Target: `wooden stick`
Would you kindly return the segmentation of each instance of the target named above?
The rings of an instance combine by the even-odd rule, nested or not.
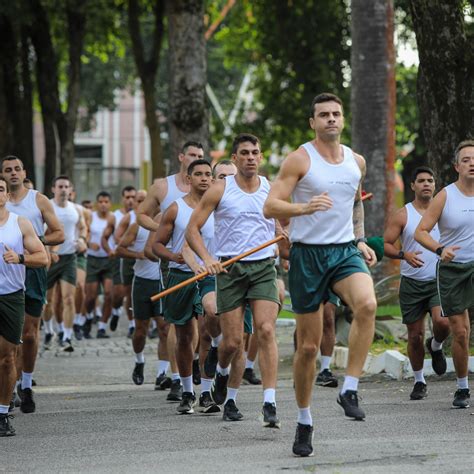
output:
[[[373,197],[373,193],[365,193],[367,194],[363,195],[361,200],[363,201],[369,199],[371,199]]]
[[[154,302],[180,289],[205,277],[209,275],[208,271],[204,272],[196,275],[182,282],[155,295],[151,297],[151,301]],[[232,258],[222,263],[222,266],[225,267],[230,265],[238,261],[271,245],[278,242],[284,238],[282,235],[281,235],[269,241],[268,241],[261,245],[243,253]]]

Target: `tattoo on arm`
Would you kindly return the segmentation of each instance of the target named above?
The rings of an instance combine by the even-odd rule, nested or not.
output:
[[[365,237],[364,224],[364,210],[363,203],[361,199],[357,199],[354,203],[353,214],[353,223],[355,239],[357,239]]]

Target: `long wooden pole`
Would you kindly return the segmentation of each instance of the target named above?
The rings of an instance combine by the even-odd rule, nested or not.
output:
[[[151,297],[151,301],[154,302],[184,287],[205,277],[209,275],[209,271],[205,271],[205,272],[198,274],[193,277],[186,280]],[[236,262],[273,244],[278,242],[284,238],[282,235],[281,235],[269,241],[268,241],[261,245],[243,253],[223,262],[222,266],[225,267],[230,265]]]

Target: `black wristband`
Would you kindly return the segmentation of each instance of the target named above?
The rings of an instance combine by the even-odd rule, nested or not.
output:
[[[442,253],[445,247],[446,246],[441,246],[437,248],[435,252],[438,256],[441,256]]]
[[[24,255],[22,254],[18,254],[19,262],[19,264],[24,264]]]
[[[41,236],[39,236],[39,240],[41,241],[44,246],[45,244],[45,236],[43,235]]]
[[[359,242],[367,243],[367,239],[364,237],[360,238],[359,238],[355,240],[355,245],[357,246]]]
[[[403,252],[405,251],[400,250],[400,252],[398,254],[398,259],[403,260],[404,260],[405,253]]]

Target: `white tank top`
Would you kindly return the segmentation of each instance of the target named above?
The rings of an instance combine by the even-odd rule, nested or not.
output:
[[[170,251],[177,254],[181,253],[185,240],[185,232],[192,213],[194,209],[187,205],[183,198],[180,198],[175,201],[178,207],[177,214],[174,224],[173,234],[168,247]],[[190,272],[192,271],[188,265],[184,264],[179,264],[170,260],[169,264],[169,268],[179,269],[180,270]]]
[[[353,211],[355,196],[360,183],[361,171],[350,148],[342,146],[344,158],[340,164],[329,164],[317,151],[312,142],[302,145],[310,157],[310,166],[308,172],[297,184],[292,194],[292,203],[308,203],[312,197],[327,191],[333,202],[333,207],[326,211],[319,211],[309,215],[300,216],[291,218],[290,225],[290,241],[316,245],[347,243],[354,240],[353,219]]]
[[[458,246],[462,248],[455,251],[456,255],[452,262],[463,263],[474,262],[474,197],[464,195],[454,183],[452,183],[444,188],[446,192],[446,201],[438,223],[440,232],[440,243],[444,246]]]
[[[57,251],[58,255],[63,255],[74,254],[76,251],[76,235],[77,225],[80,217],[78,211],[73,203],[67,202],[65,207],[58,206],[53,199],[50,199],[59,221],[62,224],[65,236],[65,240],[59,247]]]
[[[436,278],[436,267],[438,260],[437,255],[426,249],[414,240],[414,233],[422,217],[412,203],[408,203],[405,207],[407,214],[407,219],[406,224],[400,236],[403,252],[411,252],[422,251],[419,257],[425,264],[419,268],[415,268],[411,266],[403,259],[400,264],[400,271],[401,275],[420,281],[428,281]],[[433,239],[439,241],[440,236],[438,227],[436,224],[430,233]]]
[[[108,255],[101,245],[101,238],[104,231],[107,225],[107,218],[100,218],[97,213],[97,211],[93,211],[89,232],[90,232],[90,238],[89,243],[96,243],[100,246],[100,250],[93,250],[88,247],[87,254],[88,256],[99,257],[107,257]]]
[[[130,217],[129,224],[129,226],[135,223],[136,221],[136,214],[134,210],[131,210],[129,213]]]
[[[20,202],[16,203],[9,201],[6,203],[6,207],[9,211],[26,218],[31,222],[36,233],[39,237],[44,235],[44,222],[42,214],[37,205],[36,200],[38,192],[37,190],[29,190],[25,196]]]
[[[146,279],[155,280],[161,280],[160,262],[154,262],[148,259],[136,259],[133,267],[135,276]],[[136,252],[140,252],[144,251],[146,243],[149,237],[150,231],[140,226],[139,226],[137,234],[135,241],[133,245],[129,247],[129,250]]]
[[[123,218],[128,214],[126,212],[125,214],[119,209],[118,209],[113,212],[115,219],[114,232],[118,227]],[[108,240],[108,242],[109,246],[112,250],[116,248],[117,244],[115,240],[114,233],[112,233]]]
[[[187,192],[184,192],[179,189],[176,183],[176,174],[166,177],[167,183],[167,194],[163,200],[160,204],[160,210],[163,214],[169,206],[174,202],[188,194]]]
[[[215,242],[216,256],[221,257],[228,256],[233,257],[275,238],[275,221],[271,219],[266,219],[263,214],[263,206],[270,189],[270,184],[265,177],[259,175],[260,185],[257,191],[253,193],[244,192],[237,183],[234,176],[226,176],[225,181],[225,188],[224,193],[214,213],[215,231]],[[263,259],[275,256],[275,244],[246,257],[243,261],[251,261]]]
[[[6,252],[5,245],[6,245],[18,254],[24,254],[23,237],[18,222],[18,215],[10,212],[7,220],[3,226],[0,226],[0,250],[1,254],[0,259],[0,295],[5,295],[16,292],[20,290],[25,290],[25,286],[26,266],[18,264],[6,264],[2,256]]]

